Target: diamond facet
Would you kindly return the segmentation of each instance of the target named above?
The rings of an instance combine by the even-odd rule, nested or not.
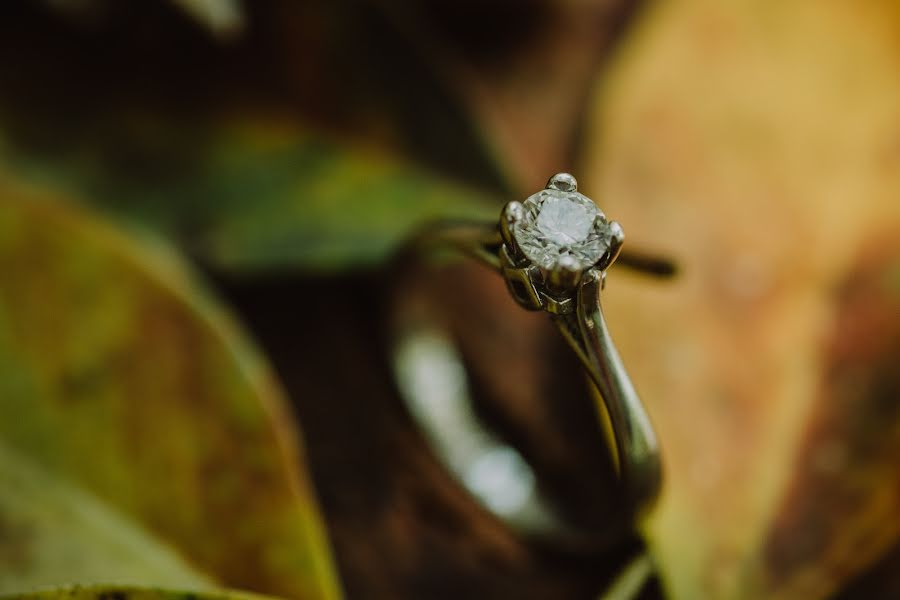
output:
[[[514,225],[512,233],[525,256],[536,265],[549,270],[554,269],[562,257],[572,257],[587,268],[596,263],[610,247],[611,237],[608,223],[603,214],[591,200],[578,192],[553,189],[545,189],[531,196],[523,202],[525,216]]]

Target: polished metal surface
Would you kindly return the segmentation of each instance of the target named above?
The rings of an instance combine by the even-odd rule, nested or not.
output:
[[[599,209],[597,219],[602,221],[606,249],[592,265],[580,264],[561,246],[559,259],[549,268],[538,266],[528,259],[520,248],[515,234],[517,227],[522,227],[526,215],[524,203],[512,201],[503,208],[498,223],[446,223],[431,228],[415,241],[415,246],[433,248],[451,248],[472,257],[502,274],[515,301],[528,310],[547,312],[556,324],[602,398],[613,428],[618,469],[625,497],[633,515],[637,515],[657,497],[662,481],[659,444],[650,420],[615,348],[606,323],[600,300],[607,269],[617,260],[629,267],[655,274],[667,275],[672,273],[672,267],[664,261],[638,255],[621,254],[625,233],[616,221],[607,222]],[[546,189],[575,194],[577,186],[576,178],[562,172],[550,178]]]

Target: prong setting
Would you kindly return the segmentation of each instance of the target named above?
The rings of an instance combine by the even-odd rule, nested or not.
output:
[[[567,314],[576,303],[570,302],[583,282],[589,277],[599,277],[605,283],[605,271],[619,255],[625,234],[617,222],[608,220],[592,200],[577,192],[577,181],[569,173],[559,173],[550,178],[545,189],[529,197],[523,202],[513,201],[504,206],[500,218],[499,229],[503,243],[501,258],[502,269],[515,299],[523,306],[532,310],[543,310],[558,314]]]
[[[542,274],[549,291],[556,296],[564,296],[572,293],[577,287],[584,271],[584,266],[575,258],[568,255],[563,255],[553,268],[548,270],[542,270]]]
[[[564,192],[577,192],[577,182],[574,176],[568,173],[557,173],[550,178],[546,186],[546,189],[553,189]]]
[[[610,242],[608,250],[597,264],[598,268],[605,270],[614,263],[620,252],[624,241],[624,232],[620,224],[616,221],[613,221],[608,224],[608,228],[610,236]]]
[[[522,203],[518,201],[511,201],[505,205],[501,213],[500,224],[500,231],[504,242],[514,259],[519,260],[524,257],[515,238],[513,231],[514,227],[525,218],[525,209]]]

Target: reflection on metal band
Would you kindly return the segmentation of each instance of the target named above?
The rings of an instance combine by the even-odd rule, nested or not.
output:
[[[417,329],[397,338],[393,354],[394,369],[400,390],[412,415],[430,442],[436,454],[464,487],[490,511],[512,526],[529,533],[547,533],[561,528],[559,522],[541,499],[532,469],[516,449],[506,444],[482,425],[473,410],[465,368],[459,355],[449,338],[436,329]]]

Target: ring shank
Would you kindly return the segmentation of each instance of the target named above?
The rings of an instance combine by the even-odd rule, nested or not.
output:
[[[586,370],[600,393],[611,421],[615,437],[620,473],[628,505],[638,512],[646,508],[658,494],[662,478],[658,440],[648,416],[614,345],[605,320],[600,301],[601,280],[597,273],[584,279],[578,290],[577,316],[584,352],[579,353]]]
[[[600,293],[602,286],[602,273],[595,269],[585,273],[576,293],[576,310],[571,313],[552,317],[600,394],[612,425],[618,459],[619,472],[626,503],[633,516],[637,516],[653,502],[661,487],[662,474],[658,441],[649,418],[614,346],[601,308]],[[482,223],[456,223],[437,226],[426,231],[411,243],[415,250],[450,248],[474,258],[498,273],[502,272],[499,256],[502,239],[496,226],[489,226]]]

